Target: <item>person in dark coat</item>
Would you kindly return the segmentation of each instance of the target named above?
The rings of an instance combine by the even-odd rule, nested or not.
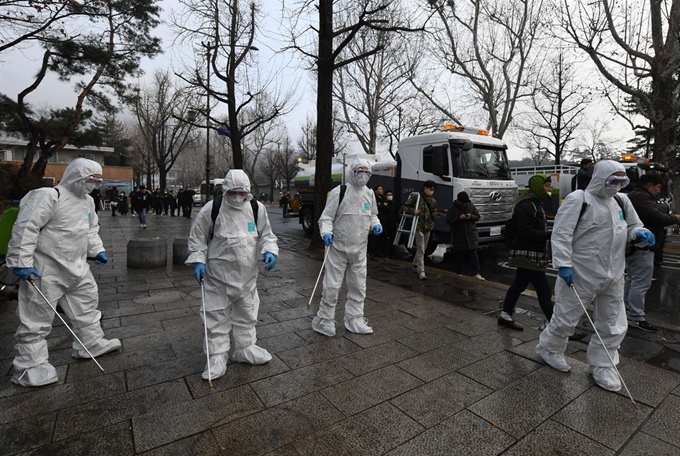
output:
[[[179,217],[178,202],[176,194],[176,193],[173,189],[169,194],[170,196],[169,203],[171,216],[174,217],[176,211]]]
[[[458,275],[462,275],[463,271],[463,262],[466,256],[470,256],[473,272],[473,277],[482,280],[486,280],[481,276],[477,248],[478,250],[478,235],[476,223],[480,218],[479,212],[471,202],[469,196],[466,192],[460,192],[448,211],[447,218],[447,222],[450,226],[451,240],[454,247],[454,270]]]
[[[93,198],[95,205],[95,213],[98,214],[98,213],[101,209],[101,193],[99,189],[94,189],[90,194],[89,192],[89,196]]]
[[[193,206],[193,196],[195,195],[195,191],[191,188],[187,187],[184,192],[183,205],[182,203],[183,216],[187,218],[191,218],[191,214]]]
[[[658,332],[657,328],[646,321],[645,316],[645,295],[651,286],[653,277],[655,252],[663,248],[662,244],[657,242],[650,248],[635,248],[626,254],[626,274],[624,290],[624,300],[627,311],[628,325],[647,332]],[[680,223],[680,219],[677,216],[660,211],[656,201],[664,184],[663,178],[657,174],[644,174],[633,189],[628,195],[630,200],[645,228],[652,232],[656,239],[663,238],[665,227]]]
[[[120,214],[120,215],[125,216],[128,214],[128,201],[124,191],[120,191],[118,197],[118,205],[117,207]]]
[[[139,190],[137,186],[134,186],[133,190],[131,191],[129,195],[130,205],[130,211],[131,215],[135,215],[136,208],[135,207],[134,203],[136,194]]]
[[[381,215],[380,211],[378,216],[384,229],[381,255],[392,257],[393,255],[393,244],[396,231],[395,211],[393,203],[393,193],[390,189],[385,192],[385,206]]]

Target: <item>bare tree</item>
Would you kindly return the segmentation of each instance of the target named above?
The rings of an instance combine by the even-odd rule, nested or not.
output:
[[[478,107],[485,111],[487,129],[491,131],[494,137],[502,138],[512,121],[517,101],[531,94],[527,81],[529,76],[528,67],[531,63],[532,51],[540,26],[540,14],[543,7],[543,0],[467,0],[463,1],[439,0],[427,0],[426,6],[433,9],[438,20],[429,32],[429,47],[433,49],[432,58],[455,78],[461,78],[466,82],[467,90]],[[461,117],[455,113],[455,109],[442,102],[435,95],[442,91],[418,85],[418,89],[433,105],[454,122],[462,124]],[[429,70],[424,68],[412,68],[412,72]]]
[[[610,120],[595,119],[584,123],[580,128],[580,136],[579,147],[573,150],[570,158],[575,161],[585,158],[589,158],[595,161],[610,159],[618,159],[619,155],[616,148],[611,145],[617,143],[607,138],[607,134],[610,128],[611,124]]]
[[[297,161],[298,156],[296,150],[293,148],[291,140],[287,133],[276,142],[276,146],[277,167],[279,175],[286,184],[286,189],[290,192],[290,183],[298,172]]]
[[[574,139],[574,135],[582,120],[584,110],[588,107],[589,99],[588,92],[575,81],[575,63],[565,61],[565,54],[562,48],[548,70],[538,82],[538,86],[535,96],[531,98],[531,111],[528,115],[528,119],[520,129],[525,132],[525,142],[530,144],[538,157],[542,157],[541,162],[548,154],[553,156],[555,164],[559,165],[568,144]]]
[[[190,147],[197,137],[197,133],[189,124],[182,121],[182,116],[195,104],[194,97],[182,87],[176,87],[167,72],[156,72],[151,86],[141,89],[138,96],[134,98],[131,108],[135,117],[137,129],[143,142],[142,146],[153,159],[159,174],[159,182],[160,188],[166,188],[167,173],[171,170],[179,156]]]
[[[317,138],[317,129],[315,119],[308,115],[304,124],[301,125],[302,133],[297,141],[297,146],[300,151],[300,156],[303,160],[308,161],[315,160],[317,155],[317,148],[316,144]],[[333,118],[333,147],[332,156],[337,156],[344,153],[348,146],[346,139],[346,129],[340,120],[337,111]]]
[[[223,131],[230,140],[234,168],[242,169],[245,164],[241,141],[246,137],[266,124],[288,113],[292,104],[293,90],[275,84],[276,69],[272,69],[268,76],[264,76],[258,65],[257,56],[258,48],[253,45],[259,30],[261,12],[260,7],[255,1],[234,0],[179,0],[184,7],[173,15],[173,24],[181,43],[192,43],[195,50],[194,61],[188,64],[188,71],[178,73],[185,81],[202,93],[208,94],[211,99],[227,108],[227,119],[218,119],[212,116],[210,106],[203,107],[201,112],[213,129]],[[244,116],[247,109],[258,115]],[[211,83],[211,74],[217,79],[218,84]],[[252,108],[257,103],[257,109]]]
[[[391,2],[364,0],[352,2],[354,14],[337,18],[333,8],[337,5],[342,11],[345,6],[336,0],[319,0],[318,4],[304,0],[297,9],[291,12],[290,47],[309,59],[315,68],[317,76],[317,151],[315,181],[315,218],[318,219],[324,207],[331,184],[331,161],[334,149],[333,144],[333,78],[336,70],[382,51],[382,43],[362,54],[342,59],[342,54],[347,45],[352,42],[361,30],[367,28],[392,32],[413,30],[406,26],[390,24],[391,18],[386,18],[383,14],[388,8]],[[318,13],[318,27],[308,27],[300,17],[312,14],[313,7]],[[318,47],[316,53],[302,44],[309,36],[307,32],[313,33]],[[317,224],[313,223],[312,247],[322,247]],[[299,25],[304,29],[298,30]]]
[[[597,2],[560,0],[561,25],[572,42],[588,55],[606,81],[630,97],[636,103],[640,113],[651,122],[654,135],[653,159],[675,166],[677,158],[677,134],[680,110],[680,101],[677,88],[678,75],[680,71],[680,0],[652,0],[648,2],[629,0],[616,1],[602,0]]]

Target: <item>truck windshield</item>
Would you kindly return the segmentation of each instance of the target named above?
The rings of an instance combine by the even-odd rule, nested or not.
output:
[[[496,148],[486,148],[478,145],[467,151],[463,151],[457,156],[456,177],[468,178],[509,180],[512,179],[505,150]]]

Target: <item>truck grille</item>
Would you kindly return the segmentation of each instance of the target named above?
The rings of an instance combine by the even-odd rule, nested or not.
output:
[[[517,193],[517,188],[469,188],[468,193],[473,204],[478,210],[480,214],[480,220],[478,224],[483,225],[487,223],[491,223],[504,222],[511,218],[514,204]]]

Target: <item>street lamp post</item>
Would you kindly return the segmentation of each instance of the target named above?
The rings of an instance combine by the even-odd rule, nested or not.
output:
[[[202,42],[201,44],[205,47],[206,51],[207,72],[206,87],[206,151],[205,174],[205,200],[206,204],[211,198],[210,189],[210,63],[210,42]]]

